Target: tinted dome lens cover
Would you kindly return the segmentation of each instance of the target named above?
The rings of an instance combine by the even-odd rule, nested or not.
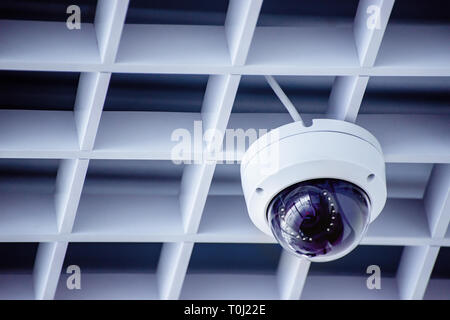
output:
[[[369,199],[363,190],[350,182],[334,179],[316,179],[295,184],[285,189],[275,196],[268,207],[267,216],[272,232],[280,244],[289,251],[298,255],[307,257],[312,260],[316,257],[327,255],[335,255],[347,251],[358,244],[365,232],[370,221],[370,204]]]

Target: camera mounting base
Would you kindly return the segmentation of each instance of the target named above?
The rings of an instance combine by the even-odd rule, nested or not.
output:
[[[314,119],[311,126],[307,127],[300,122],[290,123],[273,130],[261,137],[251,145],[243,157],[241,165],[241,177],[243,190],[249,215],[252,221],[259,229],[267,234],[272,235],[267,219],[267,211],[269,203],[281,191],[296,183],[309,180],[327,178],[343,180],[354,184],[366,192],[370,201],[370,222],[378,216],[385,204],[387,195],[385,175],[385,164],[380,144],[372,134],[362,127],[345,121],[326,119]]]

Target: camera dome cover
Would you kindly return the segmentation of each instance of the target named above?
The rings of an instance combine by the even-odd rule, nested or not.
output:
[[[370,202],[368,197],[362,189],[352,183],[336,179],[316,179],[295,184],[285,189],[275,196],[268,207],[267,217],[272,233],[280,244],[291,253],[313,260],[317,257],[328,255],[339,255],[352,249],[357,245],[364,234],[370,221]]]

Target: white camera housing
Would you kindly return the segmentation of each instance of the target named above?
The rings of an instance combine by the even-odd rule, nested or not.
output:
[[[369,199],[369,222],[373,221],[383,209],[387,195],[385,175],[385,164],[381,146],[374,136],[365,129],[352,123],[338,120],[324,119],[314,119],[311,126],[304,126],[302,122],[295,122],[284,125],[267,133],[252,144],[243,157],[241,165],[241,173],[242,185],[249,215],[252,221],[260,230],[269,235],[273,235],[268,219],[268,209],[271,202],[281,191],[300,182],[318,179],[336,179],[351,183],[363,190]],[[356,247],[364,234],[360,234],[352,240],[352,244],[342,252],[313,257],[306,257],[313,261],[327,261],[336,259],[346,254]]]

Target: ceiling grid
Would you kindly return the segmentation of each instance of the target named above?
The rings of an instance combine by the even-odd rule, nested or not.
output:
[[[358,114],[370,79],[379,76],[450,77],[450,41],[442,26],[408,26],[406,31],[396,26],[384,43],[394,0],[360,0],[353,25],[341,33],[330,26],[316,27],[317,39],[300,32],[294,27],[257,27],[263,0],[230,0],[224,26],[135,25],[126,23],[129,0],[98,0],[94,21],[75,33],[65,29],[63,22],[0,20],[0,70],[80,72],[73,112],[32,110],[0,110],[0,158],[58,160],[54,192],[43,200],[45,204],[31,202],[31,208],[25,208],[24,200],[12,198],[0,205],[11,214],[0,219],[0,242],[39,242],[32,274],[0,275],[0,298],[51,299],[106,299],[113,298],[174,299],[211,299],[232,298],[255,299],[305,299],[319,297],[321,285],[326,282],[327,294],[323,297],[339,298],[343,287],[352,287],[352,297],[359,299],[423,299],[440,247],[450,247],[449,223],[450,219],[450,115]],[[228,187],[226,195],[214,195],[213,182],[223,158],[207,163],[185,163],[179,179],[172,184],[155,184],[158,191],[177,189],[178,193],[153,195],[147,199],[140,199],[124,186],[124,194],[83,198],[92,163],[96,161],[128,161],[143,160],[169,164],[175,143],[170,134],[178,128],[184,128],[194,135],[193,121],[202,120],[204,130],[214,129],[221,133],[221,141],[227,128],[274,128],[290,120],[286,113],[232,113],[241,78],[249,75],[298,76],[335,76],[328,102],[327,116],[357,123],[372,132],[380,141],[388,164],[429,164],[433,167],[422,199],[389,198],[381,215],[371,226],[362,244],[376,246],[404,246],[396,276],[387,280],[379,295],[365,287],[365,277],[310,275],[311,264],[283,252],[272,274],[220,274],[190,272],[191,257],[198,243],[233,243],[274,244],[275,240],[263,234],[250,224],[242,195],[236,186]],[[209,75],[200,112],[167,112],[103,111],[113,73],[192,74]],[[73,291],[65,289],[65,258],[72,242],[129,242],[162,243],[156,270],[144,275],[137,273],[96,276],[95,272],[82,276],[87,288]],[[366,24],[366,9],[372,5],[379,7],[381,26],[370,30]],[[405,32],[427,40],[427,44],[418,49],[411,38],[404,38]],[[419,54],[401,57],[408,46],[418,50]],[[122,295],[111,294],[111,283],[117,286]],[[307,120],[324,115],[304,114]],[[194,156],[195,151],[184,156],[187,161]],[[238,150],[238,162],[246,150]],[[306,54],[296,55],[302,45]],[[382,43],[388,46],[380,55]]]

